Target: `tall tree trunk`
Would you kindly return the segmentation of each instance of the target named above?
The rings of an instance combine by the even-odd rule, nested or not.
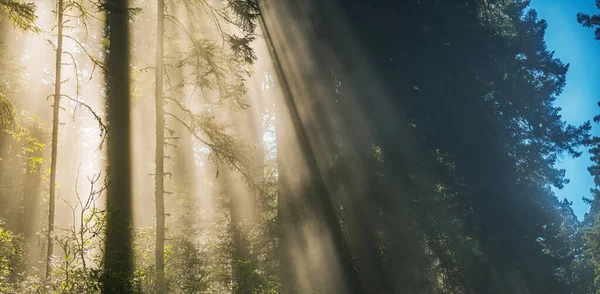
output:
[[[106,9],[106,34],[108,38],[106,70],[107,106],[106,110],[109,129],[107,141],[107,155],[108,159],[107,176],[110,182],[107,188],[107,221],[105,255],[105,275],[102,288],[103,293],[132,293],[133,258],[132,241],[132,189],[131,185],[130,92],[129,59],[129,9],[127,0],[106,0],[104,4]]]
[[[52,235],[54,230],[56,179],[57,154],[59,115],[61,92],[61,80],[63,37],[63,0],[58,0],[58,6],[57,10],[58,18],[58,36],[56,52],[56,59],[55,88],[53,108],[52,144],[49,195],[48,227],[46,266],[45,276],[47,280],[49,278],[51,271],[51,261],[53,253],[53,244]]]
[[[164,44],[164,0],[157,0],[157,30],[156,53],[155,87],[156,127],[155,167],[155,194],[156,216],[156,229],[155,252],[156,277],[158,293],[165,293],[164,272],[165,217],[164,190],[164,130],[165,126],[163,88],[163,56],[164,52],[163,48]]]

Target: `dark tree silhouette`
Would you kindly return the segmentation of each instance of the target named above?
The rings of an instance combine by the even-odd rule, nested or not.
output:
[[[105,33],[108,41],[106,63],[106,117],[109,129],[107,141],[107,175],[109,183],[107,190],[107,216],[106,243],[104,259],[105,274],[102,293],[133,293],[132,283],[133,267],[132,236],[132,225],[131,156],[130,82],[129,70],[129,22],[131,11],[126,0],[107,0],[102,3],[106,16],[106,28]]]

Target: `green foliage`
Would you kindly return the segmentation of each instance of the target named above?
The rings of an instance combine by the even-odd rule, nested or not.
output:
[[[227,6],[231,12],[232,18],[232,22],[239,28],[244,32],[249,34],[253,34],[256,28],[256,23],[259,16],[259,6],[257,0],[227,0]]]
[[[245,143],[228,133],[226,125],[218,121],[214,115],[208,114],[200,114],[193,112],[180,102],[174,99],[169,99],[169,101],[175,103],[183,113],[184,117],[178,117],[168,112],[167,115],[173,118],[183,125],[191,134],[196,139],[208,147],[211,151],[210,159],[217,163],[224,163],[230,168],[236,172],[240,173],[247,182],[252,186],[256,188],[256,183],[253,183],[249,174],[248,157],[250,153]]]
[[[186,236],[177,236],[169,242],[170,254],[169,258],[166,260],[168,265],[167,275],[169,280],[168,287],[178,293],[206,293],[210,288],[210,272],[207,265],[208,257],[207,251],[199,245],[194,243]]]
[[[219,104],[243,109],[249,106],[243,99],[246,92],[245,80],[251,73],[249,67],[257,57],[249,44],[255,40],[254,33],[259,10],[256,0],[229,0],[216,6],[204,0],[188,0],[183,2],[184,7],[188,10],[188,18],[197,20],[201,23],[205,18],[210,20],[211,24],[218,32],[217,37],[207,34],[200,37],[192,34],[197,29],[194,25],[186,26],[169,16],[168,19],[176,23],[176,29],[183,31],[188,38],[189,47],[174,65],[178,68],[191,68],[191,74],[183,78],[181,82],[174,89],[179,89],[187,85],[202,93],[202,91],[213,90],[218,92],[217,100]],[[241,32],[241,36],[230,31]],[[225,48],[224,44],[230,45]]]
[[[50,131],[47,126],[42,123],[38,117],[34,117],[24,116],[22,123],[26,126],[24,127],[19,126],[10,130],[5,130],[5,132],[11,140],[7,142],[15,147],[15,151],[8,154],[9,156],[6,160],[20,160],[25,162],[24,172],[30,171],[41,170],[45,162],[45,158],[43,157],[43,153],[46,143],[49,139]]]
[[[0,9],[3,13],[8,19],[14,26],[22,30],[29,31],[37,31],[40,29],[35,25],[36,15],[36,5],[33,3],[25,3],[19,0],[0,0]]]
[[[586,255],[589,259],[589,264],[594,267],[595,273],[594,283],[596,293],[600,293],[600,189],[598,188],[600,185],[600,137],[595,136],[588,142],[591,147],[589,151],[593,165],[588,168],[589,173],[593,176],[596,187],[590,190],[592,197],[591,199],[584,198],[591,207],[589,213],[585,215],[584,224],[586,229],[585,234],[585,251]],[[577,21],[586,27],[595,28],[595,38],[600,41],[600,15],[590,15],[579,13],[577,16]],[[594,116],[594,122],[600,122],[600,115]],[[600,1],[595,1],[599,9],[600,9]]]
[[[600,41],[600,15],[590,15],[583,13],[578,13],[577,16],[577,21],[585,27],[591,28],[595,28],[595,38]],[[596,0],[596,5],[600,10],[600,2]]]
[[[5,293],[19,293],[15,290],[15,286],[19,281],[22,278],[20,273],[22,265],[24,261],[24,249],[25,243],[23,238],[15,235],[11,232],[4,229],[3,226],[4,222],[0,220],[0,292]]]
[[[207,293],[211,288],[212,280],[207,263],[209,259],[206,248],[190,240],[190,236],[177,234],[168,236],[165,248],[165,275],[167,287],[170,293]],[[152,293],[156,290],[154,267],[154,242],[155,228],[142,228],[136,231],[134,247],[136,256],[136,268],[133,283],[137,293]]]
[[[0,47],[0,66],[4,69],[0,76],[2,80],[0,83],[0,132],[10,129],[18,128],[19,121],[19,117],[17,109],[14,104],[14,99],[18,97],[17,95],[27,90],[27,81],[25,72],[17,63],[14,57],[10,56],[7,51],[7,47],[3,43]]]
[[[0,131],[10,128],[14,123],[17,119],[17,115],[16,111],[12,102],[5,97],[1,92],[0,94]]]
[[[188,85],[204,91],[210,90],[214,90],[218,92],[218,103],[226,105],[229,104],[241,108],[247,108],[248,104],[243,100],[246,90],[244,83],[244,78],[240,73],[241,68],[238,62],[235,60],[214,41],[200,38],[194,38],[191,42],[191,46],[182,59],[177,62],[176,67],[181,68],[183,67],[191,69],[191,75],[183,79],[180,86],[184,86]],[[242,41],[237,40],[235,48],[236,52],[245,52],[239,54],[252,54],[246,52],[244,48],[248,46]],[[252,59],[252,56],[243,55],[245,59]]]
[[[585,236],[586,244],[586,251],[591,258],[591,262],[594,266],[596,277],[594,280],[597,289],[600,289],[600,209],[600,190],[596,187],[600,186],[600,137],[595,137],[590,140],[591,149],[589,149],[590,157],[593,165],[587,168],[589,172],[593,177],[596,188],[591,189],[592,199],[588,199],[587,202],[591,206],[590,211],[585,217],[584,222],[587,228]],[[598,116],[594,118],[594,122],[599,122]]]
[[[253,64],[257,58],[251,45],[251,43],[255,40],[254,33],[256,29],[256,25],[260,11],[258,4],[256,0],[228,0],[227,3],[228,7],[231,12],[231,17],[227,19],[231,22],[244,33],[243,36],[234,35],[227,35],[226,40],[238,61],[248,64]]]
[[[255,37],[251,36],[244,37],[240,37],[236,35],[227,35],[227,42],[229,43],[234,54],[240,61],[248,64],[252,64],[257,58],[250,44],[255,40]]]

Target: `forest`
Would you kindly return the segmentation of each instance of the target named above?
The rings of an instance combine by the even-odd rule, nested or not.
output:
[[[545,39],[548,23],[524,0],[0,0],[0,293],[350,293],[600,294],[600,138],[591,131],[600,120],[600,102],[587,105],[599,114],[580,124],[567,123],[557,102],[567,83],[569,64],[555,56]],[[590,211],[578,219],[570,200],[556,195],[570,181],[559,161],[582,156],[591,158],[588,175],[596,186],[583,198]],[[597,11],[568,15],[570,21],[587,30],[600,49],[600,1],[596,0]]]

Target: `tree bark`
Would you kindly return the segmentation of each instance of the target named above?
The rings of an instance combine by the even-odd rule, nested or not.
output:
[[[105,255],[105,270],[102,288],[102,293],[132,293],[133,260],[132,239],[132,190],[131,186],[130,91],[129,62],[129,33],[128,0],[106,0],[104,4],[106,9],[106,34],[109,40],[107,47],[106,75],[107,103],[106,113],[109,130],[107,141],[107,156],[108,160],[107,175],[110,182],[107,188],[107,221]]]
[[[45,276],[47,280],[51,272],[51,261],[53,253],[53,244],[52,235],[54,230],[56,179],[57,154],[59,115],[61,92],[62,49],[63,47],[63,0],[58,0],[58,6],[57,10],[58,18],[58,22],[57,26],[58,30],[58,36],[56,52],[55,86],[53,106],[52,144],[49,195],[48,226],[46,266]]]
[[[165,126],[163,88],[163,80],[164,30],[164,0],[157,0],[157,28],[156,51],[155,87],[156,127],[155,169],[155,194],[156,216],[156,229],[155,252],[156,277],[158,293],[165,293],[164,268],[165,220],[164,187],[164,130]]]

